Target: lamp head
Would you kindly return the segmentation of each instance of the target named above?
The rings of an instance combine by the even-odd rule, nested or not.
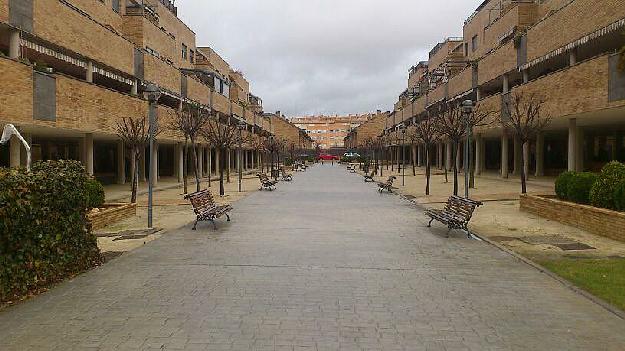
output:
[[[473,101],[471,100],[464,100],[462,104],[462,108],[464,113],[469,114],[473,111]]]
[[[144,95],[149,102],[153,103],[157,102],[161,95],[162,94],[159,88],[154,84],[148,84],[145,90],[144,91]]]

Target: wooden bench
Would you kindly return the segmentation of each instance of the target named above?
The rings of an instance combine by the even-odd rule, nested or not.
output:
[[[292,174],[287,173],[286,169],[283,167],[282,166],[281,171],[282,181],[286,181],[289,182],[293,180],[293,178]]]
[[[464,230],[469,238],[471,237],[471,233],[468,229],[468,224],[471,219],[475,209],[484,203],[477,201],[457,196],[450,196],[443,210],[435,209],[428,209],[425,211],[425,215],[431,218],[428,227],[431,227],[432,222],[436,220],[448,226],[447,236],[449,236],[449,232],[454,229]]]
[[[277,183],[277,181],[269,179],[267,175],[262,173],[258,173],[257,175],[260,181],[261,185],[262,186],[258,189],[261,190],[270,190],[270,191],[274,190]]]
[[[374,181],[375,170],[369,174],[365,174],[364,177],[364,181],[367,182],[374,182],[375,180]]]
[[[378,191],[381,192],[385,190],[389,192],[390,193],[392,193],[394,189],[398,189],[397,188],[393,186],[394,180],[397,178],[394,176],[390,176],[386,182],[378,182]]]
[[[230,205],[220,205],[215,202],[213,197],[209,190],[202,190],[202,191],[186,195],[184,198],[190,200],[191,204],[196,215],[196,220],[192,229],[196,230],[199,221],[209,221],[212,223],[215,230],[218,228],[215,223],[215,219],[217,219],[224,215],[226,216],[228,223],[231,219],[228,213],[233,209]]]
[[[351,173],[356,173],[356,165],[348,164],[347,166],[347,170]]]

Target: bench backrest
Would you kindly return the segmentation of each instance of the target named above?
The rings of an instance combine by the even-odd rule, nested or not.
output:
[[[199,192],[193,193],[185,196],[185,199],[191,200],[190,201],[195,213],[201,213],[216,206],[214,199],[210,191],[207,189]]]
[[[393,185],[393,183],[395,179],[395,177],[394,176],[390,176],[387,181],[386,183],[389,185]]]
[[[457,196],[454,195],[449,198],[446,204],[445,209],[446,212],[449,212],[465,220],[466,222],[470,220],[476,208],[482,205],[481,202]]]

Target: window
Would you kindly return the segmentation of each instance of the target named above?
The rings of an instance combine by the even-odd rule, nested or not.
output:
[[[476,35],[474,36],[473,36],[471,41],[472,45],[472,52],[475,52],[477,50],[478,46],[478,36]]]
[[[182,59],[185,60],[187,59],[187,47],[183,42],[182,47]]]
[[[194,63],[195,54],[193,50],[190,50],[190,52],[189,59],[190,63]]]

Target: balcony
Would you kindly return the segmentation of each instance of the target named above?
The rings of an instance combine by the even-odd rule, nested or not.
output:
[[[514,1],[505,6],[499,15],[484,29],[484,43],[491,46],[485,50],[491,49],[512,39],[517,29],[526,28],[533,24],[536,20],[538,9],[538,5],[533,1]]]
[[[8,84],[0,84],[0,120],[16,124],[23,123],[31,123],[33,120],[33,71],[31,66],[5,58],[0,58],[0,71],[4,80]]]
[[[154,56],[146,53],[144,56],[144,77],[146,81],[154,83],[174,94],[180,94],[181,84],[181,72],[173,66]]]
[[[496,94],[483,99],[479,101],[477,105],[477,109],[482,113],[491,112],[491,121],[484,121],[488,126],[481,126],[476,128],[476,133],[482,133],[488,131],[488,130],[499,129],[501,125],[500,126],[499,118],[502,106],[502,94]]]
[[[147,115],[147,102],[138,98],[123,94],[75,79],[64,76],[56,75],[56,121],[53,126],[93,133],[116,134],[116,121],[124,117]]]
[[[606,109],[625,106],[625,100],[609,101],[609,84],[610,78],[609,55],[602,55],[542,77],[512,89],[512,93],[522,93],[527,96],[533,94],[545,100],[543,107],[542,114],[557,119],[569,116],[593,113]]]
[[[33,26],[35,35],[49,42],[77,53],[81,55],[130,75],[134,74],[134,45],[111,29],[89,18],[78,10],[56,0],[38,0],[33,3]]]
[[[545,18],[529,29],[527,34],[528,48],[528,62],[547,54],[599,29],[607,26],[621,19],[625,18],[625,7],[620,1],[606,0],[576,0],[567,5]]]
[[[213,109],[223,114],[230,115],[231,110],[230,109],[230,100],[226,97],[218,93],[214,92],[212,92],[212,99]]]
[[[434,103],[444,100],[447,98],[447,83],[441,83],[433,90],[428,94],[428,105]]]
[[[510,41],[482,58],[478,63],[478,84],[482,85],[495,79],[504,74],[517,69],[517,51],[514,47],[514,43]]]
[[[450,78],[448,82],[448,97],[454,97],[473,89],[473,69],[469,66],[462,71],[456,75]]]
[[[198,80],[190,76],[187,76],[187,97],[192,100],[197,102],[203,105],[209,105],[210,101],[210,88],[206,85],[202,83]]]

